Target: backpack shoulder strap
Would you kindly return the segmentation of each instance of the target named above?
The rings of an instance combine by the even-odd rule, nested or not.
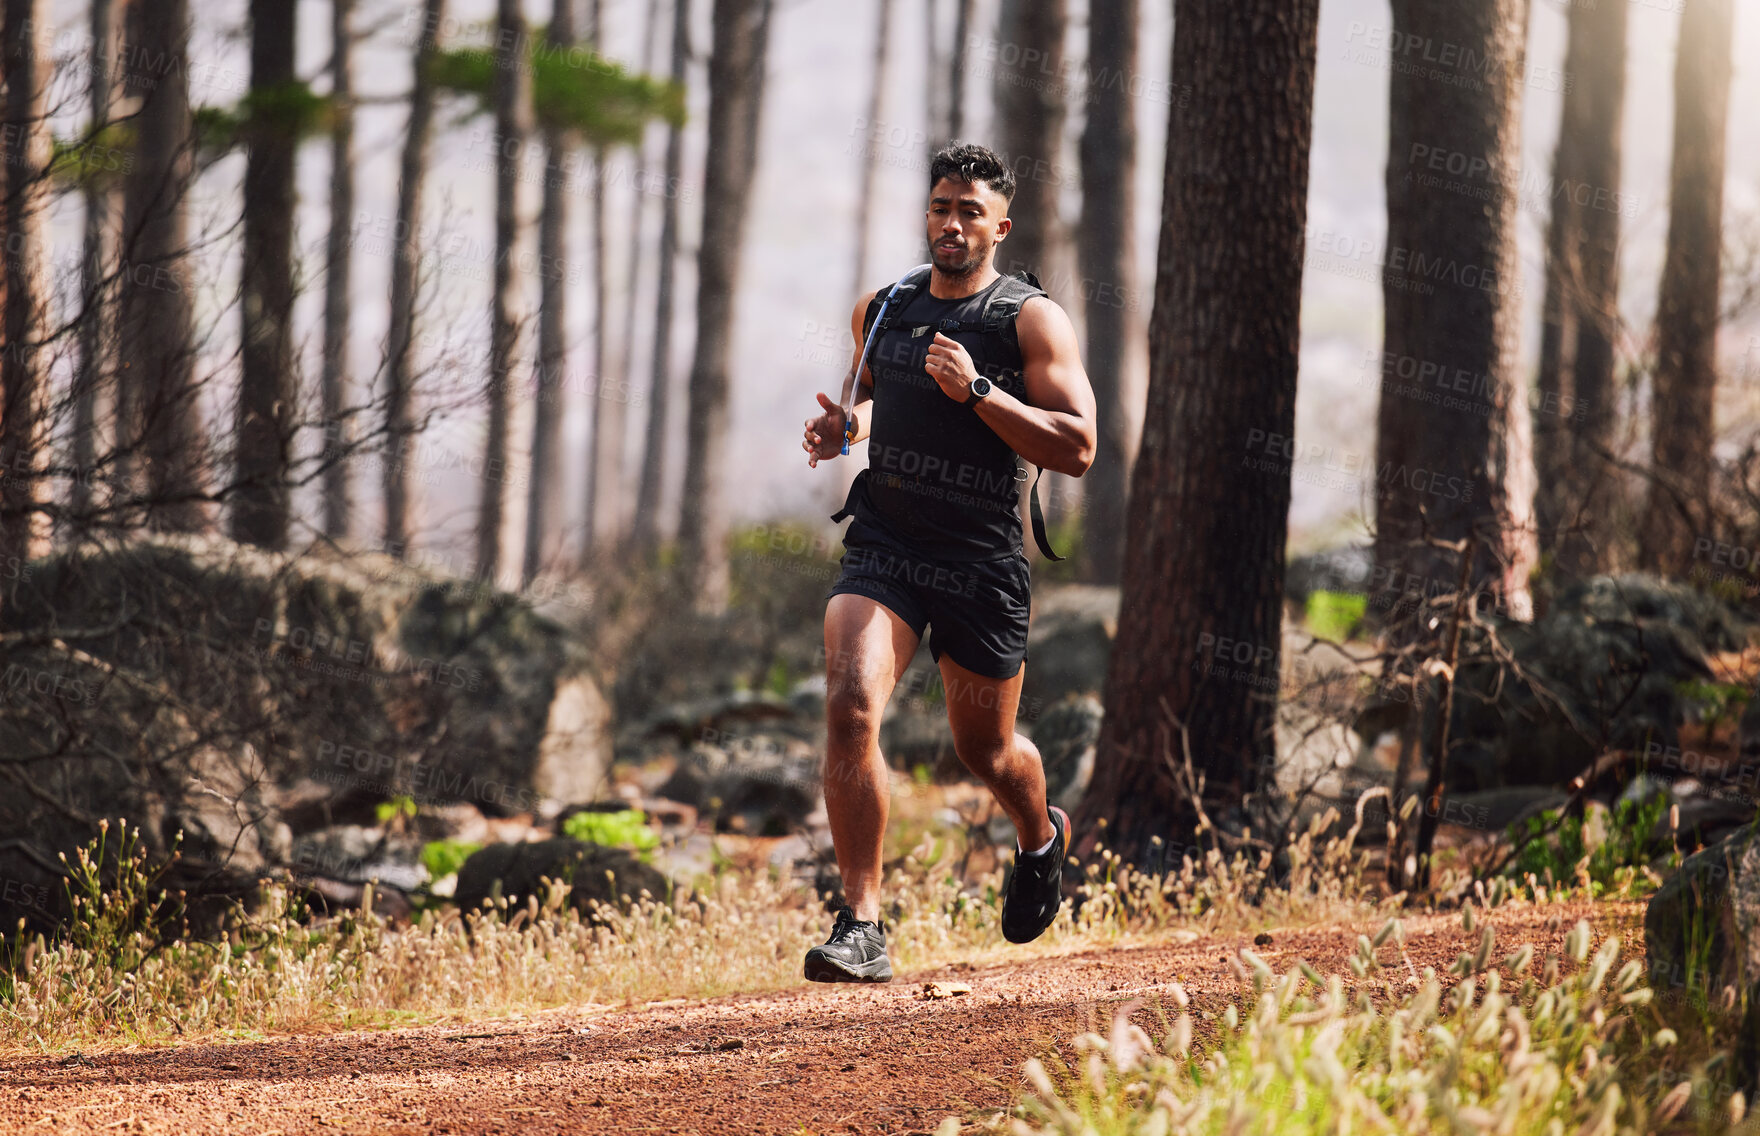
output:
[[[921,281],[906,277],[901,285],[896,285],[898,289],[889,308],[881,330],[890,330],[898,325],[900,314],[921,286]],[[866,308],[863,323],[863,337],[868,334],[882,306],[896,284],[888,284],[878,289]]]
[[[1034,274],[1026,269],[1001,277],[988,298],[978,319],[961,321],[943,320],[939,330],[976,331],[1000,333],[1011,347],[1019,349],[1014,324],[1024,303],[1033,296],[1047,295]]]
[[[983,314],[983,329],[1000,333],[1011,347],[1018,349],[1018,339],[1015,322],[1026,301],[1034,297],[1047,295],[1034,274],[1025,269],[1004,278],[986,302]]]

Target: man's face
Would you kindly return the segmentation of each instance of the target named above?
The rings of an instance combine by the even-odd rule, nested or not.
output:
[[[942,272],[957,276],[977,271],[988,262],[995,245],[1005,237],[1012,223],[1007,216],[1007,201],[985,182],[970,183],[943,178],[933,187],[926,215],[928,240],[933,264]]]

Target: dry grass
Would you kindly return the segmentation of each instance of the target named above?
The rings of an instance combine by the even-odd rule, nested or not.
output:
[[[1121,1013],[1106,1038],[1089,1032],[1075,1039],[1077,1067],[1032,1059],[1026,1073],[1034,1091],[1024,1097],[1008,1127],[1017,1136],[1176,1136],[1351,1132],[1413,1134],[1493,1133],[1502,1136],[1621,1136],[1647,1132],[1702,1133],[1725,1131],[1743,1118],[1747,1102],[1727,1083],[1727,1055],[1686,1043],[1659,1015],[1637,959],[1618,967],[1621,939],[1610,935],[1591,959],[1592,928],[1584,920],[1566,937],[1566,960],[1549,956],[1536,979],[1532,946],[1520,947],[1493,966],[1495,947],[1489,923],[1482,928],[1479,949],[1450,968],[1461,980],[1449,988],[1427,967],[1414,992],[1377,1007],[1364,984],[1349,998],[1341,976],[1322,976],[1304,964],[1278,975],[1248,949],[1239,953],[1251,976],[1253,998],[1244,1017],[1232,1003],[1221,1017],[1221,1039],[1202,1052],[1193,1042],[1194,1025],[1185,991],[1174,987],[1180,1013],[1159,1045]],[[1350,965],[1359,979],[1374,973],[1390,947],[1406,962],[1401,924],[1391,919],[1373,940],[1364,936]],[[1468,931],[1474,930],[1472,907],[1462,913]]]
[[[314,919],[282,884],[267,884],[252,909],[235,911],[222,940],[156,940],[152,928],[162,922],[148,862],[125,827],[108,850],[96,845],[70,866],[77,917],[61,941],[4,942],[13,966],[0,970],[0,1050],[52,1051],[122,1042],[164,1042],[204,1035],[254,1035],[445,1018],[484,1017],[561,1005],[587,1005],[768,990],[798,984],[804,948],[822,939],[827,921],[817,897],[762,872],[724,872],[671,899],[635,895],[625,909],[597,905],[584,917],[569,905],[564,884],[522,906],[462,914],[450,908],[425,912],[414,924],[396,928],[365,911]],[[1362,915],[1378,908],[1362,881],[1363,860],[1339,839],[1315,854],[1310,833],[1298,842],[1288,888],[1264,891],[1270,863],[1213,853],[1162,878],[1136,873],[1107,851],[1084,869],[1078,905],[1069,905],[1034,949],[1046,953],[1124,942],[1178,928],[1223,933],[1256,924]],[[1000,868],[964,880],[952,867],[951,842],[929,840],[899,864],[888,879],[888,939],[895,966],[903,972],[983,957],[1000,947]]]

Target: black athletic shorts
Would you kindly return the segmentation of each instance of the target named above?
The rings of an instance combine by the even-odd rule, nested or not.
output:
[[[881,603],[902,618],[919,638],[930,627],[929,650],[936,661],[945,651],[956,663],[982,676],[999,679],[1014,678],[1025,661],[1030,603],[1030,565],[1024,553],[983,562],[938,561],[917,552],[855,514],[845,534],[841,570],[825,598],[841,593],[860,594]]]

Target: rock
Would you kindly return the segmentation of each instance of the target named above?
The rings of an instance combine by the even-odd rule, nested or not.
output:
[[[1450,782],[1460,792],[1518,785],[1560,786],[1581,774],[1605,751],[1679,756],[1680,725],[1693,711],[1691,685],[1715,680],[1707,655],[1746,642],[1750,625],[1713,599],[1668,581],[1632,574],[1591,578],[1564,591],[1541,618],[1528,624],[1493,615],[1483,617],[1515,665],[1493,656],[1485,632],[1474,626],[1464,630],[1451,733]],[[1395,727],[1411,707],[1385,696],[1370,702],[1356,718],[1360,727],[1375,732]],[[1428,698],[1419,736],[1430,737],[1437,699]]]
[[[1390,784],[1391,778],[1373,762],[1377,751],[1363,742],[1352,728],[1294,702],[1283,702],[1279,704],[1276,731],[1276,764],[1270,787],[1281,801],[1279,819],[1288,815],[1288,805],[1299,802],[1294,820],[1297,831],[1304,831],[1313,818],[1322,815],[1329,807],[1337,810],[1341,830],[1354,821],[1357,798],[1371,786]],[[1368,825],[1367,837],[1374,840],[1379,819]],[[1377,800],[1374,818],[1386,815]]]
[[[1070,693],[1058,700],[1030,728],[1030,737],[1039,750],[1043,764],[1049,802],[1073,814],[1090,782],[1103,720],[1103,709],[1099,699],[1091,694]]]
[[[1548,810],[1562,807],[1569,799],[1565,792],[1546,786],[1511,786],[1485,790],[1450,793],[1445,804],[1445,822],[1492,832],[1505,832],[1512,824],[1519,824]]]
[[[405,892],[414,891],[428,880],[421,859],[423,841],[417,837],[389,834],[382,828],[353,825],[342,825],[301,835],[294,840],[288,866],[296,878],[319,877],[334,881],[359,884],[374,881]]]
[[[785,835],[804,825],[820,803],[822,758],[813,746],[796,738],[768,733],[756,733],[724,738],[721,746],[700,742],[691,746],[680,758],[672,776],[657,790],[660,796],[684,803],[715,819],[718,829],[731,828],[753,835]]]
[[[461,802],[422,807],[410,821],[414,831],[423,842],[445,840],[466,843],[489,843],[493,838],[489,820],[473,805]]]
[[[959,759],[944,701],[920,698],[911,692],[923,686],[906,686],[916,675],[934,672],[907,671],[906,681],[899,684],[905,689],[895,694],[882,718],[879,740],[881,751],[890,767],[910,772],[920,766],[928,767],[935,781],[944,783],[967,778],[969,774]]]
[[[1026,673],[1022,683],[1020,717],[1029,723],[1068,693],[1100,693],[1103,689],[1118,621],[1119,589],[1111,586],[1065,585],[1034,596],[1028,634]]]
[[[1750,1088],[1760,1081],[1760,835],[1751,827],[1690,856],[1651,898],[1646,909],[1645,934],[1651,985],[1662,999],[1709,999],[1714,1006],[1726,984],[1745,996],[1746,1010],[1737,1030],[1735,1053],[1740,1074]]]
[[[706,740],[711,742],[737,732],[743,727],[789,721],[799,716],[796,707],[788,700],[766,693],[741,691],[666,705],[641,725],[641,729],[648,736],[670,735],[684,744]]]
[[[1752,801],[1735,795],[1698,793],[1680,799],[1676,843],[1684,851],[1702,845],[1714,844],[1756,819],[1756,807]],[[1668,816],[1659,820],[1655,837],[1659,842],[1667,839]]]
[[[0,793],[0,832],[23,834],[0,850],[0,877],[43,881],[59,894],[55,860],[95,837],[96,817],[137,821],[151,853],[164,854],[179,831],[191,880],[230,894],[249,891],[258,876],[290,861],[292,832],[372,820],[376,804],[403,795],[423,805],[466,802],[485,814],[540,814],[598,794],[610,760],[608,707],[586,645],[511,596],[372,554],[274,554],[214,537],[152,536],[118,547],[84,544],[34,562],[0,614],[0,632],[12,637],[6,684],[21,691],[25,715],[0,719],[0,751],[10,759],[0,777],[26,780],[41,793]],[[0,895],[0,926],[41,913],[11,910]]]
[[[798,717],[822,725],[825,720],[827,696],[827,679],[822,671],[801,679],[790,691],[787,701]]]
[[[1349,545],[1291,558],[1286,566],[1285,599],[1299,613],[1305,610],[1308,598],[1315,590],[1364,595],[1368,589],[1373,569],[1373,548],[1368,545]]]
[[[644,889],[656,900],[666,900],[672,889],[666,876],[625,850],[560,837],[538,842],[490,845],[471,855],[460,869],[454,899],[461,911],[480,911],[484,901],[497,893],[509,901],[510,910],[535,894],[542,902],[541,878],[571,883],[569,903],[584,915],[590,913],[590,900],[617,905],[638,897]]]
[[[677,840],[664,843],[652,853],[654,866],[665,875],[679,885],[688,886],[713,871],[715,858],[714,838],[706,833],[692,833]]]

